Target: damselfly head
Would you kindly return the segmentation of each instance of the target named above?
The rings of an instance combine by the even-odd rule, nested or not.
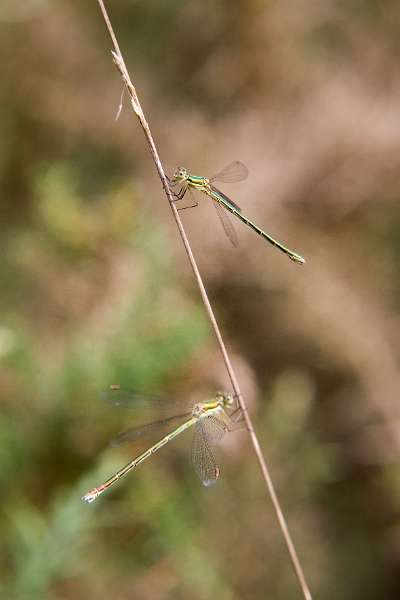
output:
[[[216,400],[223,406],[233,406],[234,402],[232,395],[230,393],[222,391],[217,391],[216,394]]]
[[[182,181],[187,179],[188,175],[187,170],[183,167],[178,167],[175,171],[173,176],[174,180],[178,181]]]

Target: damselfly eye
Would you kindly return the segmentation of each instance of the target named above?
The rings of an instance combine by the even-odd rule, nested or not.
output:
[[[180,179],[185,179],[187,176],[187,171],[186,169],[182,167],[178,167],[175,171],[174,174],[174,178],[179,180]]]
[[[216,394],[216,400],[222,404],[229,405],[229,406],[233,404],[233,399],[231,395],[229,393],[221,391],[217,391]]]

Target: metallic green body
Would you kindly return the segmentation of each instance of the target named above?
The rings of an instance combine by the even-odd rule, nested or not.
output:
[[[191,417],[137,457],[125,465],[125,466],[99,486],[86,493],[82,498],[84,502],[91,503],[95,500],[105,491],[165,445],[170,441],[191,427],[207,419],[213,418],[214,427],[219,426],[222,432],[228,431],[230,424],[230,418],[225,411],[226,408],[231,408],[233,404],[233,400],[230,394],[222,393],[218,393],[213,400],[202,402],[195,404],[192,410]],[[204,485],[208,486],[214,484],[219,475],[219,469],[215,462],[207,441],[205,440],[203,449],[200,441],[196,447],[196,455],[199,460],[203,460],[204,464],[195,465],[197,471]],[[195,441],[201,434],[205,437],[205,432],[200,424],[201,431],[196,433]],[[203,451],[204,456],[200,456]]]
[[[195,189],[207,195],[228,211],[239,219],[271,244],[283,252],[293,261],[300,264],[306,263],[302,256],[286,247],[280,242],[265,232],[243,214],[239,206],[238,206],[223,193],[214,186],[210,181],[218,179],[218,175],[210,179],[200,176],[190,175],[185,168],[180,167],[175,172],[171,185],[175,186],[181,182],[182,188],[179,197],[183,197],[188,187]]]

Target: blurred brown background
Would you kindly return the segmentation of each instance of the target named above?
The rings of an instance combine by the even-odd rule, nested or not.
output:
[[[127,102],[119,120],[115,121],[122,85],[110,58],[110,43],[96,2],[2,1],[0,11],[2,71],[0,93],[1,262],[0,383],[1,585],[5,599],[254,599],[295,600],[301,596],[245,431],[231,434],[218,452],[222,475],[215,489],[203,489],[189,465],[190,434],[168,446],[92,506],[83,505],[80,496],[126,462],[150,442],[109,450],[108,439],[133,422],[128,412],[103,406],[98,392],[111,383],[195,401],[230,386],[142,133]],[[377,600],[399,598],[400,538],[399,403],[400,194],[400,5],[396,0],[248,1],[118,0],[109,4],[111,18],[168,173],[181,163],[197,174],[211,175],[236,158],[245,162],[251,172],[248,181],[223,188],[258,224],[306,257],[304,268],[294,264],[237,221],[240,248],[235,250],[225,238],[210,203],[203,197],[198,208],[181,213],[245,393],[303,565],[316,598]]]

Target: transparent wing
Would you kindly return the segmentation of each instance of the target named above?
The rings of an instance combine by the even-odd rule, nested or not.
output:
[[[248,169],[242,162],[238,161],[234,161],[228,165],[220,172],[209,179],[210,182],[217,182],[232,183],[241,181],[247,178],[248,174]]]
[[[202,419],[203,427],[208,440],[212,443],[218,443],[229,430],[228,426],[228,417],[226,417],[227,423],[226,423],[221,419],[213,415],[211,415]]]
[[[104,402],[112,406],[115,406],[132,409],[139,412],[143,410],[177,412],[182,412],[182,408],[185,408],[185,403],[181,401],[164,397],[135,393],[122,388],[118,385],[111,385],[108,389],[101,392],[101,396]]]
[[[226,235],[233,245],[233,246],[237,247],[239,243],[238,239],[237,234],[231,221],[227,213],[218,202],[214,201],[214,205],[219,218]]]
[[[225,204],[229,205],[235,209],[239,212],[242,212],[242,209],[233,201],[225,194],[220,190],[215,187],[214,185],[210,184],[211,189],[216,195],[220,197]]]
[[[219,420],[212,416],[200,419],[195,426],[195,433],[192,445],[192,461],[196,472],[203,484],[207,487],[214,485],[219,477],[219,468],[215,460],[211,447],[211,442],[220,440],[226,431],[226,427]]]
[[[130,428],[120,433],[114,438],[110,441],[109,446],[114,447],[124,443],[133,441],[137,439],[142,436],[150,434],[154,431],[156,431],[167,425],[175,420],[179,419],[183,419],[189,417],[190,413],[185,413],[180,415],[176,415],[150,423]]]

